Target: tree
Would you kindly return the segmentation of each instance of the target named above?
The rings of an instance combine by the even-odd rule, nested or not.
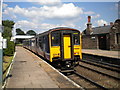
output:
[[[5,38],[10,39],[12,35],[12,29],[15,23],[14,22],[14,21],[7,20],[3,20],[2,23],[4,27],[4,30],[2,36],[3,34],[3,38]]]
[[[2,23],[2,24],[4,27],[8,27],[12,29],[15,23],[14,22],[14,21],[7,20],[3,20]]]
[[[7,41],[7,48],[5,50],[4,48],[3,55],[12,56],[14,54],[15,50],[15,45],[13,41]]]
[[[2,36],[3,34],[3,38],[5,38],[10,39],[12,35],[12,29],[8,27],[4,27],[4,30]]]
[[[36,32],[32,30],[30,30],[25,33],[28,35],[36,35]]]
[[[5,37],[7,40],[7,47],[8,48],[4,49],[3,50],[4,55],[3,53],[4,56],[9,56],[13,55],[15,50],[15,46],[13,41],[10,41],[10,40],[12,36],[12,29],[15,23],[13,22],[15,21],[6,20],[2,21],[3,27],[4,25],[4,30],[2,34],[4,39]]]
[[[24,31],[23,31],[19,28],[17,28],[16,31],[16,35],[25,35]]]

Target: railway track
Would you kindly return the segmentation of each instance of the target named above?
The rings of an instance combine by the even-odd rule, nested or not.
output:
[[[72,72],[74,73],[68,74],[68,77],[78,84],[85,89],[94,89],[92,88],[97,89],[101,89],[108,90],[110,88],[117,89],[119,86],[119,81],[117,80],[118,81],[114,80],[110,80],[108,77],[106,80],[105,76],[101,76],[96,74],[90,73],[88,74],[90,75],[86,75],[82,73],[80,73],[80,72],[76,70],[77,71]],[[88,72],[84,70],[85,71],[81,70],[83,72]]]
[[[82,61],[78,64],[80,65],[75,69],[77,71],[73,73],[77,75],[78,75],[90,82],[97,86],[97,87],[94,88],[105,88],[103,89],[112,88],[118,88],[119,86],[120,79],[119,77],[120,73],[118,69],[119,68],[113,68],[115,69],[108,67],[102,65],[89,62],[89,63],[86,61]],[[78,79],[74,80],[75,81]]]
[[[120,58],[107,57],[103,56],[94,55],[85,53],[82,53],[83,59],[84,60],[89,59],[89,61],[100,63],[108,66],[113,67],[120,68],[120,63],[119,65],[120,61]]]
[[[119,69],[115,69],[108,67],[98,64],[93,63],[86,61],[81,61],[79,65],[79,66],[92,71],[98,73],[109,77],[117,80],[120,80],[120,76],[119,78],[120,73]]]
[[[118,68],[116,69],[120,68],[120,65],[117,65],[104,62],[100,61],[92,60],[87,60],[83,59],[82,61],[90,63],[90,62],[93,63],[101,64],[102,65],[114,68]],[[119,69],[119,71],[120,71],[120,70]]]
[[[94,81],[87,77],[83,75],[82,75],[79,73],[75,71],[74,72],[73,71],[71,75],[69,75],[67,76],[78,84],[80,85],[85,89],[95,88],[96,89],[100,89],[109,90],[107,88]]]
[[[117,80],[120,80],[120,78],[117,76],[111,75],[107,73],[101,71],[95,70],[97,69],[92,69],[88,67],[81,65],[79,65],[79,66],[87,69],[100,74],[104,75]]]
[[[87,77],[84,76],[76,72],[74,72],[74,74],[80,77],[81,77],[87,81],[88,81],[93,85],[94,85],[98,88],[107,90],[107,88],[101,85]]]

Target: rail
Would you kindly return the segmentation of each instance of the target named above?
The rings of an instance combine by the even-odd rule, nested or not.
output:
[[[93,69],[90,68],[82,65],[79,65],[79,66],[87,69],[95,72],[100,74],[105,75],[114,79],[119,80],[120,80],[120,78],[115,76],[110,75],[97,70]]]
[[[116,72],[120,73],[119,67],[116,67],[115,65],[115,67],[112,65],[113,66],[107,65],[107,67],[105,63],[100,63],[96,61],[88,60],[80,60],[80,62],[88,63],[89,64],[99,67],[107,69],[112,71],[116,71]]]
[[[119,67],[120,68],[119,62],[120,64],[120,58],[116,58],[104,56],[94,55],[92,54],[82,53],[83,57],[83,59],[88,59],[89,57],[89,61],[90,60],[94,61],[93,60],[103,64],[115,67]]]
[[[102,64],[107,65],[113,67],[120,68],[120,66],[118,65],[108,63],[100,61],[90,60],[90,61]]]
[[[107,88],[101,85],[90,79],[80,74],[81,73],[74,72],[74,74],[80,77],[81,77],[86,80],[93,84],[101,89],[108,90]]]

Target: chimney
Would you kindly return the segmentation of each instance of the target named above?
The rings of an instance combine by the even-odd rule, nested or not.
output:
[[[113,26],[113,22],[110,22],[110,26]]]
[[[106,24],[103,25],[106,26]]]
[[[93,32],[92,29],[91,16],[88,16],[88,21],[86,30],[86,34],[89,35]]]
[[[88,16],[88,23],[92,22],[91,21],[91,16]]]

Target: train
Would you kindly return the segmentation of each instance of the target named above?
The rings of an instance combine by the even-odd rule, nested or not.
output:
[[[39,34],[34,37],[33,37],[29,39],[25,39],[23,42],[23,47],[26,48],[39,55],[42,56],[42,57],[50,62],[59,66],[61,70],[71,70],[78,65],[80,60],[82,60],[81,43],[81,34],[79,30],[71,28],[65,27],[57,27],[59,28],[54,28],[47,31]]]

